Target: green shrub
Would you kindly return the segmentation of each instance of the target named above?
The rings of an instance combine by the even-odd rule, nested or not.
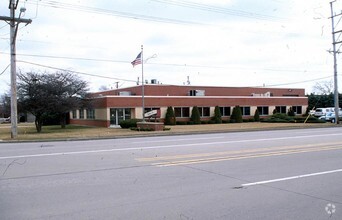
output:
[[[258,109],[256,109],[254,115],[254,121],[258,121],[256,122],[260,121],[260,115]]]
[[[187,125],[187,122],[183,121],[176,121],[176,125]]]
[[[223,123],[222,122],[222,118],[220,110],[218,106],[215,106],[214,115],[212,119],[213,122],[217,124]]]
[[[255,119],[253,118],[249,118],[249,122],[255,122]],[[260,121],[260,120],[261,119],[257,120]]]
[[[231,123],[239,123],[243,122],[241,108],[239,106],[235,106],[233,109],[232,114],[230,118]]]
[[[191,121],[195,124],[201,124],[200,115],[200,114],[199,110],[197,106],[194,106],[192,110],[191,117],[190,121]]]
[[[122,121],[119,124],[121,128],[126,129],[134,127],[137,127],[137,122],[142,121],[139,119],[130,119]]]
[[[306,119],[306,117],[292,117],[285,114],[282,114],[278,113],[266,118],[264,118],[260,120],[261,122],[276,123],[304,123],[304,122]],[[323,121],[315,117],[311,116],[310,116],[307,121],[306,123],[325,123],[325,121]]]
[[[295,112],[294,112],[292,107],[290,107],[287,113],[288,116],[295,116]]]
[[[208,124],[208,121],[201,121],[201,124]]]
[[[222,123],[229,123],[229,120],[222,120]]]
[[[154,131],[154,129],[152,128],[142,128],[132,127],[129,129],[136,131]]]
[[[326,121],[325,120],[321,120],[313,116],[311,116],[307,119],[306,123],[326,123]],[[304,123],[306,119],[306,117],[295,117],[294,119],[296,123]]]
[[[170,105],[167,109],[165,117],[165,121],[164,124],[167,125],[174,125],[176,124],[176,120],[174,111],[172,107]]]

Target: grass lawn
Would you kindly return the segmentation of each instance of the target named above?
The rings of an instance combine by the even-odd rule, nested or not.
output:
[[[220,132],[250,131],[253,130],[265,130],[285,128],[304,128],[323,127],[336,126],[332,123],[316,124],[290,123],[261,123],[255,122],[253,123],[245,123],[223,124],[186,125],[168,126],[167,127],[172,129],[168,131],[148,132],[131,131],[130,129],[95,127],[71,125],[67,125],[65,129],[63,129],[59,126],[42,126],[42,133],[37,133],[33,123],[20,123],[18,126],[18,137],[16,140],[57,140],[82,139],[93,138],[117,137],[128,136],[151,135],[183,134],[187,133]],[[10,136],[11,124],[0,124],[0,140],[7,141],[11,140]]]
[[[115,136],[129,135],[135,132],[127,129],[113,128],[92,127],[72,125],[67,125],[65,129],[61,129],[61,126],[57,125],[49,126],[42,126],[42,133],[37,133],[34,123],[24,123],[18,125],[18,136],[17,140],[36,140],[57,139],[55,140],[62,139],[74,139],[95,138]],[[11,127],[10,129],[11,124],[0,124],[0,140],[11,140],[10,135]]]

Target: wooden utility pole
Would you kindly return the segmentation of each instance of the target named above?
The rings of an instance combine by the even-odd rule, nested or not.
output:
[[[19,0],[9,0],[10,17],[0,16],[0,20],[2,20],[6,22],[10,25],[10,45],[11,53],[10,51],[11,57],[11,112],[11,138],[16,138],[17,136],[18,113],[17,112],[17,96],[16,75],[16,38],[19,24],[22,23],[28,24],[32,22],[32,20],[30,19],[22,19],[21,20],[20,15],[25,12],[25,8],[20,8],[20,13],[18,18],[15,17],[15,11],[17,8]]]
[[[338,87],[337,68],[337,56],[336,45],[342,43],[342,41],[340,41],[336,42],[335,34],[340,33],[342,32],[342,30],[336,31],[335,32],[335,27],[334,18],[342,15],[342,13],[335,15],[334,12],[333,7],[333,3],[337,0],[330,2],[331,13],[332,29],[332,37],[333,43],[332,41],[333,48],[334,66],[334,98],[335,116],[335,123],[338,124],[339,124],[339,96]]]

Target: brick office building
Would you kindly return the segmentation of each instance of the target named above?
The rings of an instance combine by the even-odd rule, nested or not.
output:
[[[286,113],[292,107],[296,114],[304,114],[308,106],[308,101],[304,89],[284,88],[264,88],[242,87],[220,87],[198,86],[181,86],[154,84],[148,84],[144,86],[144,92],[145,112],[152,110],[157,110],[158,114],[157,118],[162,121],[165,116],[167,107],[171,105],[174,109],[177,121],[188,121],[191,115],[192,106],[198,106],[199,108],[202,120],[208,120],[213,116],[215,106],[219,106],[223,119],[228,119],[232,111],[234,106],[240,105],[244,117],[248,118],[253,116],[257,108],[261,116],[271,115],[275,109],[280,113]],[[135,118],[142,119],[142,85],[122,89],[118,89],[94,93],[92,94],[93,104],[93,109],[81,109],[70,112],[70,123],[75,124],[97,126],[105,127],[116,126],[123,120]]]

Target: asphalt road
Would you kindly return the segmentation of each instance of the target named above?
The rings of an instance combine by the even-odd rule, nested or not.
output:
[[[43,219],[146,219],[235,219],[342,219],[342,128],[323,128],[321,129],[308,129],[191,135],[79,141],[22,143],[0,143],[0,220]]]

